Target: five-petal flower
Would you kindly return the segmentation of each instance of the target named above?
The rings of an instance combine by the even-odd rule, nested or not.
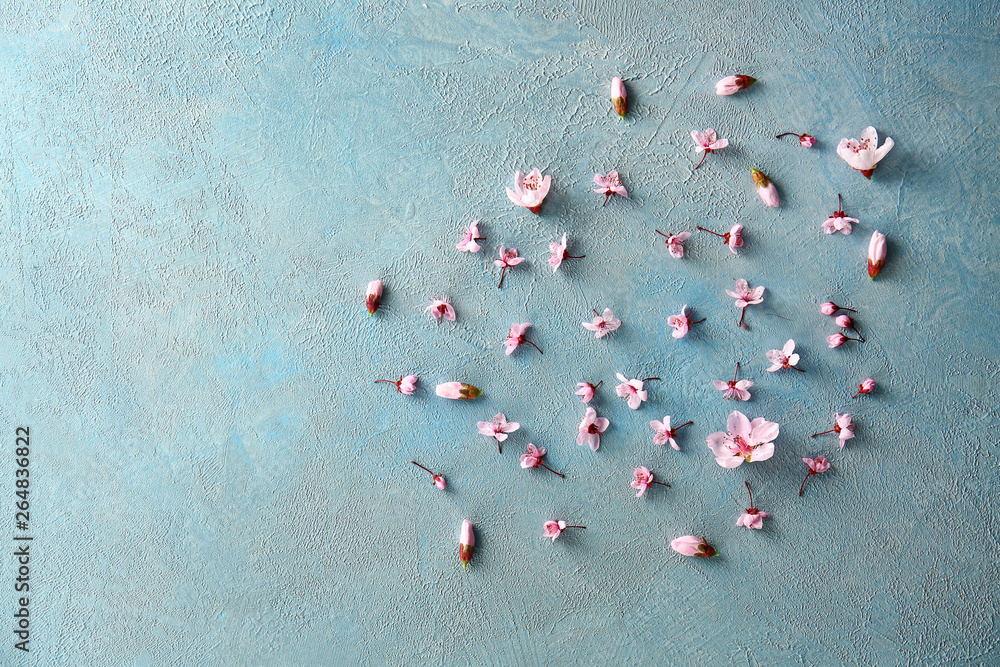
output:
[[[729,417],[727,423],[727,432],[714,432],[707,437],[707,445],[716,457],[717,464],[725,468],[736,468],[745,461],[754,462],[766,460],[772,457],[774,452],[774,440],[779,432],[779,425],[760,417],[750,421],[742,412],[734,411]]]

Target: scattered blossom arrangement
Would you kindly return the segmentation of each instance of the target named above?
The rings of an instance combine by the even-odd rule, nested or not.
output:
[[[762,462],[772,460],[780,425],[761,416],[752,420],[736,409],[727,418],[726,430],[710,433],[704,441],[721,468],[737,468],[745,462]],[[890,137],[879,147],[875,127],[867,127],[858,139],[841,139],[836,152],[852,168],[871,180],[875,167],[895,145]],[[527,174],[515,170],[514,186],[505,188],[509,201],[538,215],[551,186],[552,178],[535,167]],[[820,313],[833,318],[836,325],[856,338],[839,331],[825,337],[830,348],[842,347],[847,341],[866,342],[856,323],[856,311],[829,301],[820,304]],[[576,444],[596,452],[611,422],[588,405],[577,427]],[[630,379],[618,372],[615,393],[634,411],[650,399],[645,383],[661,378]],[[725,290],[740,311],[738,327],[743,328],[747,306],[763,303],[764,286],[751,287],[746,279],[739,278],[733,290]],[[770,373],[791,369],[801,372],[795,341],[790,339],[780,348],[764,352]],[[496,440],[501,455],[503,442],[521,426],[500,412],[489,421],[477,422],[478,432]],[[753,381],[739,378],[740,362],[736,363],[732,380],[713,380],[714,387],[728,400],[750,401]],[[613,197],[630,197],[617,170],[594,174],[594,193],[604,196],[603,207]],[[726,148],[730,142],[710,129],[690,132],[700,159],[694,170],[700,169],[708,155]],[[690,557],[711,558],[718,553],[704,538],[686,534],[669,542],[674,551]],[[691,420],[672,428],[670,414],[661,420],[650,420],[655,445],[679,450],[678,431],[693,424]],[[877,277],[887,261],[887,236],[875,230],[868,244],[867,268],[870,279]],[[601,313],[593,309],[594,319],[581,325],[599,339],[610,335],[623,324],[608,307]],[[435,395],[452,400],[473,400],[484,393],[472,384],[457,381],[436,384]],[[846,216],[840,193],[836,210],[822,224],[823,233],[850,235],[859,219]],[[749,482],[744,481],[750,505],[738,518],[735,526],[760,531],[771,514],[756,507]],[[840,451],[856,435],[853,415],[834,412],[833,428],[811,435],[837,434]],[[764,205],[775,208],[781,205],[775,184],[759,169],[751,168],[751,179]],[[526,344],[543,353],[527,336],[531,322],[511,323],[503,344],[507,356]],[[521,469],[542,468],[562,478],[566,476],[545,464],[546,449],[529,442],[520,458]],[[466,225],[455,247],[459,252],[478,253],[485,238],[480,234],[478,218]],[[683,339],[700,320],[693,320],[686,303],[679,312],[665,318],[674,339]],[[493,264],[501,270],[498,288],[502,286],[508,269],[526,262],[516,248],[499,245]],[[729,97],[753,85],[757,79],[748,75],[730,75],[715,83],[715,94]],[[735,223],[725,234],[697,225],[693,228],[719,237],[735,256],[744,244],[742,223]],[[549,262],[554,274],[565,261],[585,258],[568,254],[568,234],[562,233],[561,240],[549,243]],[[474,526],[464,519],[459,535],[459,558],[464,568],[471,561],[475,545]],[[654,485],[671,486],[657,479],[647,467],[641,465],[634,469],[631,486],[640,498]],[[668,234],[655,230],[665,241],[670,257],[682,259],[691,231],[684,230]],[[628,96],[621,77],[612,78],[610,97],[615,113],[624,119],[628,111]],[[447,296],[440,296],[424,309],[438,322],[456,320],[455,310]],[[801,459],[808,468],[797,495],[802,496],[807,480],[830,469],[830,461],[822,454]],[[383,291],[382,280],[372,280],[366,287],[365,304],[370,317],[380,308]],[[412,373],[395,380],[379,379],[374,382],[395,385],[397,393],[410,396],[416,392],[418,376]],[[586,529],[581,525],[569,525],[563,520],[545,520],[542,534],[554,542],[566,529]],[[604,380],[577,382],[575,394],[585,405],[590,403]],[[784,131],[775,137],[795,136],[802,147],[811,148],[817,143],[815,136]],[[432,476],[432,486],[445,491],[446,478],[415,461],[410,462]],[[872,393],[876,387],[874,379],[864,378],[851,398]]]

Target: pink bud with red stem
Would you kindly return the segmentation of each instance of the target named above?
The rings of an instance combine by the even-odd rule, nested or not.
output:
[[[851,398],[857,397],[858,395],[871,393],[875,388],[875,382],[871,378],[867,378],[858,385],[858,392]]]
[[[820,455],[815,458],[816,459],[806,458],[801,459],[808,465],[809,471],[800,486],[800,489],[797,495],[802,496],[805,482],[812,476],[824,472],[829,469],[830,465],[827,459],[824,456]]]
[[[781,138],[790,135],[798,138],[802,147],[811,148],[816,142],[816,138],[808,134],[800,134],[793,132],[786,132],[776,135],[776,138]]]
[[[864,342],[859,338],[851,338],[840,333],[836,333],[826,337],[829,349],[839,347],[847,341]]]
[[[739,224],[735,224],[728,233],[722,234],[709,230],[700,226],[695,227],[699,230],[707,232],[723,239],[724,243],[728,246],[733,254],[738,254],[736,249],[743,246],[743,240],[742,235],[743,225]]]
[[[404,377],[402,376],[396,381],[379,379],[374,381],[377,383],[382,382],[396,385],[397,392],[406,395],[411,395],[414,393],[418,379],[418,376],[414,375],[409,375]]]
[[[642,497],[650,485],[655,484],[661,485],[669,488],[671,486],[666,483],[655,481],[653,473],[646,467],[641,466],[634,469],[634,475],[635,479],[630,483],[631,487],[638,490],[635,497]]]
[[[546,448],[542,447],[537,447],[531,443],[528,443],[526,451],[520,458],[520,464],[523,469],[541,467],[563,478],[566,476],[554,470],[547,466],[542,460],[546,453]]]
[[[744,482],[750,498],[750,507],[746,509],[744,513],[739,518],[737,522],[737,526],[744,526],[749,529],[762,529],[763,525],[763,519],[771,517],[769,513],[761,511],[754,506],[752,494],[748,481]]]
[[[594,398],[595,390],[604,382],[602,380],[596,385],[589,382],[581,382],[577,383],[577,390],[575,394],[581,397],[581,402],[588,403]]]
[[[378,310],[383,292],[383,283],[379,280],[374,280],[369,283],[366,293],[366,307],[369,313],[370,317]]]
[[[845,329],[854,331],[860,338],[861,342],[865,341],[864,336],[857,330],[851,317],[847,315],[841,315],[836,317],[835,321],[837,325]]]
[[[411,463],[424,470],[432,475],[432,485],[441,490],[444,490],[447,485],[443,476],[434,472],[415,461],[411,461]]]
[[[565,521],[561,520],[551,520],[544,523],[544,531],[543,536],[551,538],[553,542],[565,529],[573,528],[586,529],[586,526],[578,525],[567,525]]]
[[[843,310],[856,313],[855,309],[852,309],[838,305],[832,302],[826,302],[820,305],[820,312],[825,315],[832,316],[839,310]]]

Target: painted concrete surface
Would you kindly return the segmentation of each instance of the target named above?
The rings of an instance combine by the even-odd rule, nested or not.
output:
[[[17,652],[5,626],[4,665],[644,664],[998,664],[997,376],[998,9],[995,3],[835,2],[434,1],[278,2],[271,0],[49,0],[0,6],[2,135],[0,289],[7,312],[0,329],[0,418],[10,451],[19,424],[32,431],[32,651]],[[732,470],[719,468],[704,443],[734,408],[781,423],[773,459]],[[835,144],[872,124],[897,144],[868,182],[835,155]],[[597,453],[574,444],[584,407],[572,391],[581,380],[604,381],[594,407],[612,422]],[[707,235],[691,237],[684,260],[671,259],[656,231],[727,227],[745,223],[747,244],[738,257]],[[553,176],[553,190],[538,217],[507,202],[513,171],[536,166]],[[828,350],[824,338],[838,329],[816,307],[828,298],[855,308],[867,343]],[[768,289],[741,332],[727,290],[740,277]],[[664,379],[649,383],[650,401],[633,413],[614,395],[615,373]],[[764,353],[795,338],[807,373],[767,374]],[[737,360],[755,385],[751,402],[723,402],[710,380],[728,379]],[[696,423],[682,432],[680,452],[654,446],[648,422],[666,415]],[[732,142],[697,171],[690,132],[708,126]],[[500,453],[475,425],[501,411],[522,425]],[[680,557],[668,543],[682,534],[706,535],[722,555],[708,561]],[[746,479],[771,519],[761,532],[737,528]],[[876,282],[864,273],[867,240],[876,228],[889,236],[889,261]],[[616,168],[632,196],[601,207],[591,176]],[[596,341],[579,323],[606,306],[625,322],[613,337]],[[820,233],[839,193],[859,225],[850,237]],[[779,187],[783,207],[766,210],[751,187],[750,166],[765,170]],[[672,339],[665,319],[686,304],[708,320],[682,341]],[[855,414],[858,434],[842,452],[834,436],[808,437],[830,427],[834,411]],[[546,248],[564,232],[583,259],[552,275]],[[508,325],[526,320],[541,350],[502,354]],[[458,531],[464,517],[477,525],[477,553],[466,571],[457,564]],[[485,253],[471,256],[454,250],[464,222],[481,218]],[[468,403],[438,399],[434,384],[471,381],[486,395]],[[753,74],[760,82],[735,97],[714,96],[714,81],[733,72]],[[527,442],[549,447],[547,462],[567,478],[518,467]],[[606,90],[614,75],[625,78],[632,109],[623,122],[612,113]],[[628,484],[640,464],[672,484],[637,499]],[[529,258],[509,273],[501,290],[492,259],[501,243]],[[807,455],[828,455],[833,467],[796,495]],[[438,326],[422,310],[440,294],[451,297],[459,319]],[[387,285],[381,311],[369,319],[362,304],[364,286],[376,277]],[[421,389],[410,398],[372,380],[418,373]],[[588,525],[553,542],[540,536],[545,519]],[[4,618],[14,613],[13,558],[3,559]],[[812,133],[820,142],[810,151],[772,136],[786,130]],[[0,489],[13,499],[13,456],[0,457]],[[411,458],[447,475],[448,491],[438,492]],[[879,392],[851,400],[857,382],[871,376]]]

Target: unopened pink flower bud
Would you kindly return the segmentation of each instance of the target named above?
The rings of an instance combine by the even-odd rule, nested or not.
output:
[[[379,307],[383,290],[383,283],[379,280],[372,280],[368,286],[366,296],[366,306],[370,316],[372,316]]]
[[[472,525],[470,521],[464,520],[462,526],[460,540],[459,556],[463,567],[467,566],[471,559],[474,551],[475,539]]]
[[[836,304],[832,302],[826,302],[820,305],[820,312],[825,315],[830,316],[834,315],[838,308]]]
[[[687,556],[707,558],[717,555],[717,551],[712,546],[708,544],[704,537],[699,538],[691,535],[687,535],[674,539],[671,543],[671,548],[680,553]]]
[[[876,230],[872,236],[869,244],[868,253],[868,272],[871,279],[874,279],[879,273],[884,265],[887,251],[886,237]]]
[[[847,315],[840,315],[835,318],[835,323],[840,327],[847,329],[854,329],[853,322],[851,317]]]
[[[437,385],[435,391],[438,396],[450,399],[474,399],[482,394],[481,390],[474,386],[463,382],[449,382]]]
[[[861,394],[869,394],[874,390],[876,385],[874,381],[870,378],[867,378],[858,385],[858,390],[856,394],[851,398],[856,397]]]
[[[751,168],[752,177],[757,190],[757,192],[766,205],[770,207],[779,207],[779,199],[777,191],[774,185],[763,172],[755,168]]]
[[[443,475],[437,474],[432,475],[433,485],[440,490],[444,490],[446,487],[446,483],[445,479]]]
[[[721,96],[728,95],[732,95],[739,91],[749,87],[756,82],[755,78],[745,75],[730,75],[717,82],[716,87],[716,94]]]
[[[826,338],[829,348],[835,348],[841,346],[847,339],[847,337],[840,333],[836,333],[831,335]]]
[[[623,120],[627,112],[627,93],[622,80],[620,77],[613,77],[611,85],[611,92],[610,97],[615,111]]]

